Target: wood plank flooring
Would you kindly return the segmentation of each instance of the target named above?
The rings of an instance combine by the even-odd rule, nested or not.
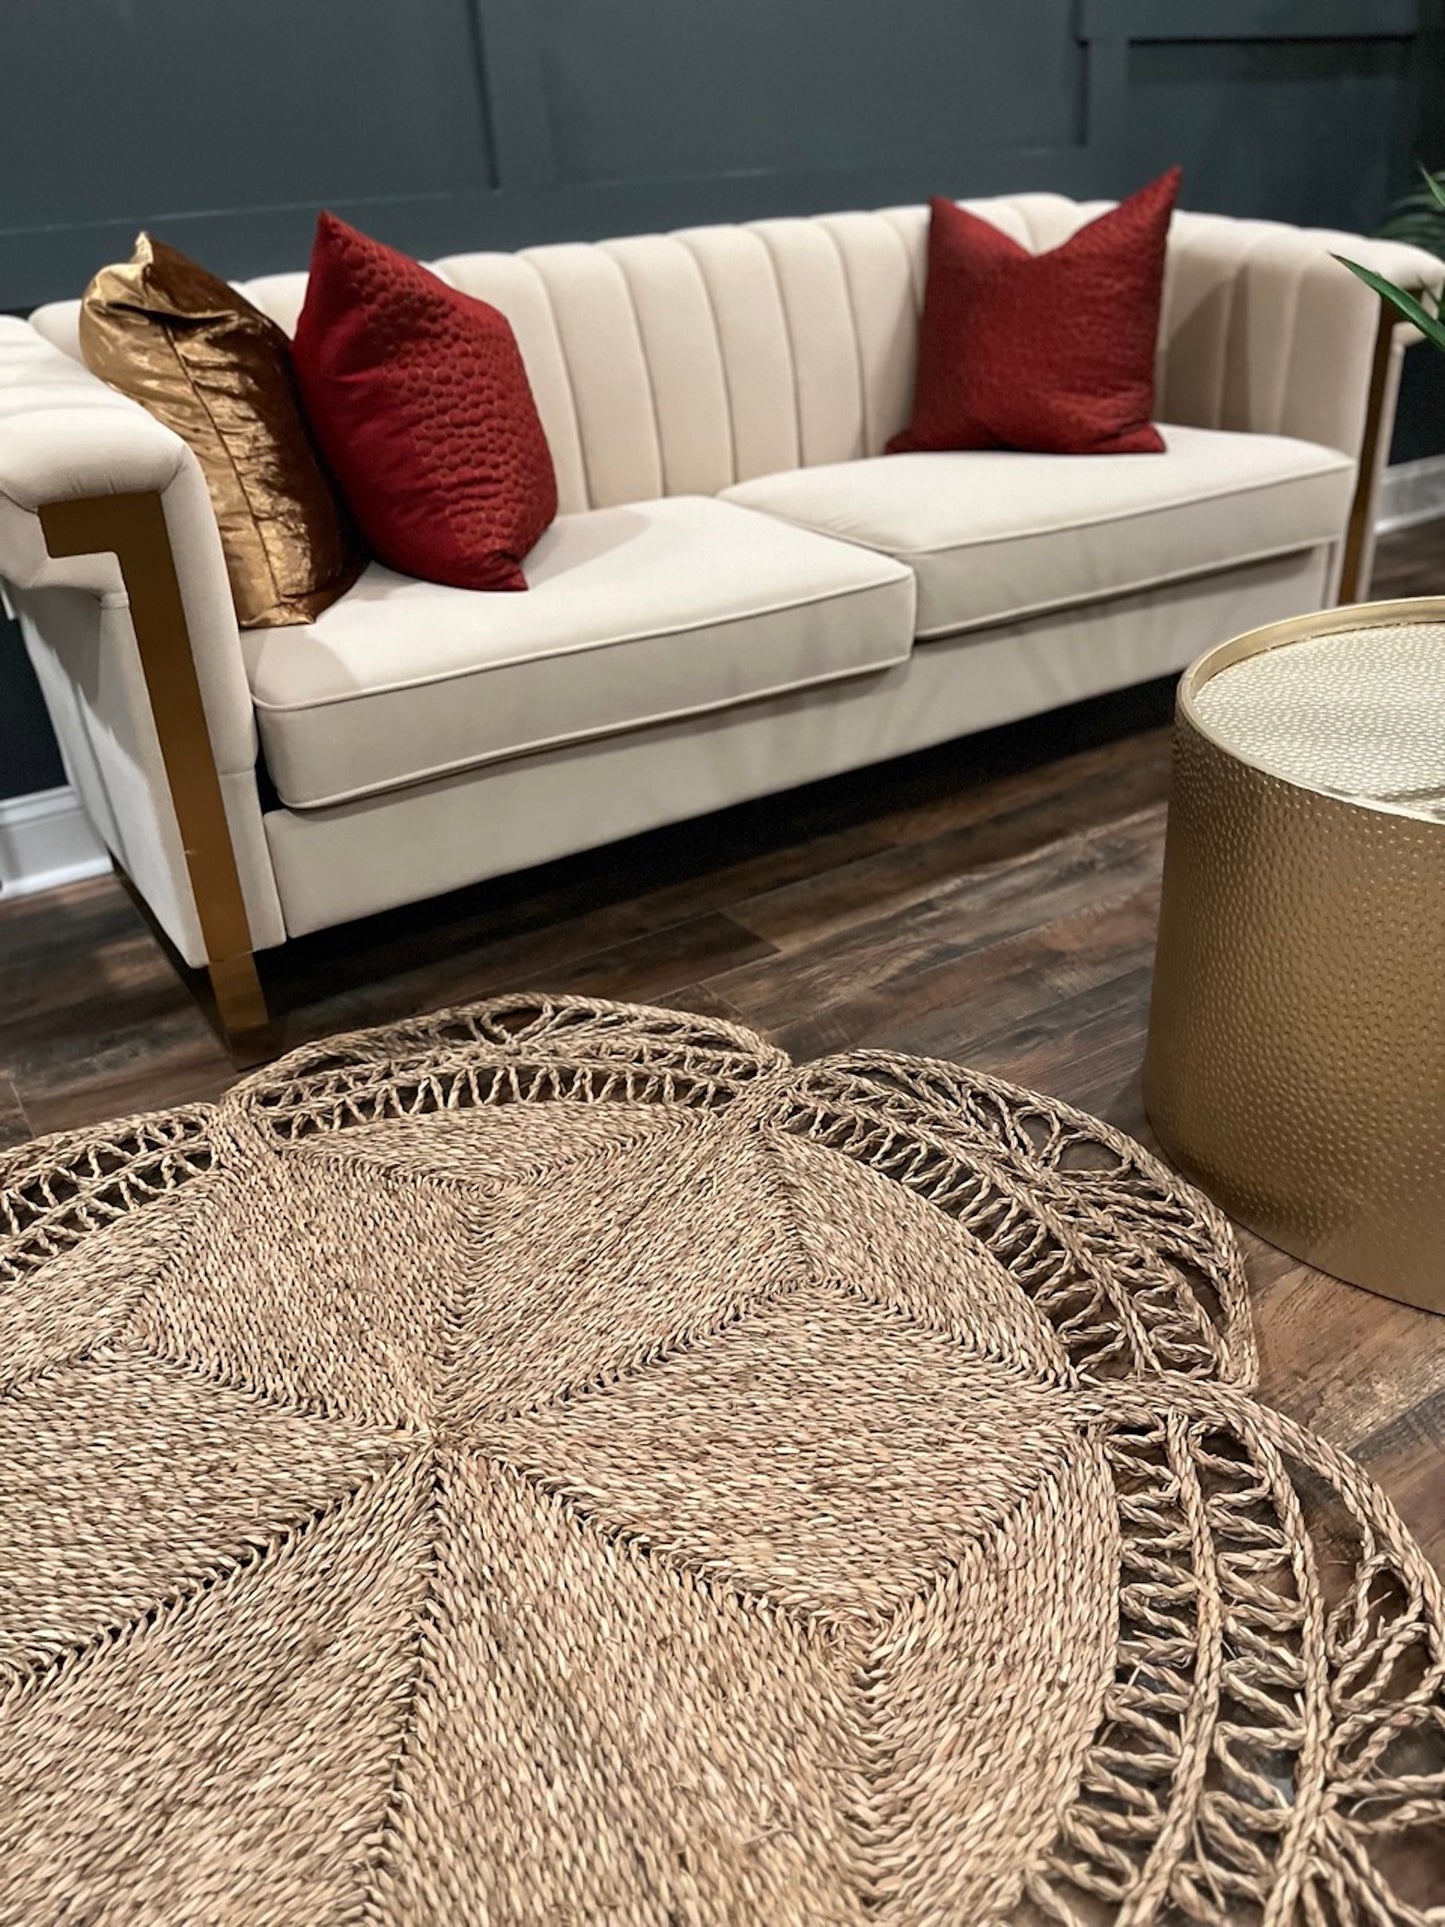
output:
[[[936,1055],[1049,1091],[1148,1139],[1138,1095],[1167,794],[1170,685],[1160,683],[842,778],[292,944],[262,964],[287,1045],[506,989],[537,988],[669,1004],[732,1017],[765,1032],[799,1058],[866,1045]],[[219,1093],[235,1075],[195,1002],[118,884],[107,878],[0,906],[0,1143]],[[1432,1558],[1445,1568],[1445,1319],[1405,1309],[1323,1276],[1244,1233],[1268,1399],[1360,1457],[1381,1481]],[[1383,542],[1372,593],[1382,596],[1445,590],[1445,524]]]

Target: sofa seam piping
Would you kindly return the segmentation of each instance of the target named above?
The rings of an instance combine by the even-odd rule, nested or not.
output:
[[[568,658],[725,627],[839,601],[892,588],[901,581],[914,579],[904,564],[898,564],[903,573],[716,618],[704,618],[688,624],[580,643],[547,651],[545,655],[515,656],[481,666],[474,665],[407,681],[345,691],[301,703],[272,703],[251,692],[254,706],[271,714],[301,714],[364,699],[487,676],[502,670]],[[848,549],[863,546],[823,535],[822,540],[837,540]]]
[[[883,674],[906,665],[913,654],[912,636],[905,651],[882,660],[829,671],[822,675],[794,679],[743,695],[718,698],[685,706],[623,724],[579,731],[480,756],[469,757],[396,782],[355,790],[304,804],[290,804],[282,797],[283,811],[297,816],[395,794],[472,770],[498,767],[580,744],[616,739],[704,715],[742,708],[827,685]]]

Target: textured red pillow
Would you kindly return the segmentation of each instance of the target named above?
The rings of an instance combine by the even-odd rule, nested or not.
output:
[[[557,497],[552,459],[512,329],[498,310],[447,285],[420,264],[323,213],[318,220],[306,297],[292,347],[293,364],[310,425],[372,549],[382,561],[402,572],[452,586],[490,590],[525,590],[521,561],[556,515]]]
[[[1045,253],[1036,256],[988,222],[942,198],[932,200],[926,283],[912,421],[888,446],[894,452],[1002,447],[1052,453],[1162,452],[1165,444],[1152,423],[1154,368],[1167,234],[1181,175],[1177,167]]]

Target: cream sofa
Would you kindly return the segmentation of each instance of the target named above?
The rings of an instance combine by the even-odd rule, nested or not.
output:
[[[1330,602],[1346,559],[1358,579],[1404,337],[1328,251],[1338,246],[1419,289],[1439,265],[1413,249],[1185,212],[1174,220],[1158,358],[1157,410],[1169,452],[1152,457],[1068,458],[1001,452],[884,456],[909,410],[927,211],[914,207],[444,258],[435,271],[506,312],[518,336],[556,462],[561,514],[528,560],[529,594],[484,596],[403,578],[378,565],[311,627],[237,633],[206,489],[188,448],[78,364],[75,302],[0,322],[0,564],[76,787],[97,829],[185,960],[211,966],[233,1025],[259,1020],[250,951],[411,900],[1178,669],[1218,637]],[[1028,194],[970,205],[1034,249],[1054,246],[1101,207]],[[158,501],[175,574],[132,524],[107,536],[106,503]],[[243,283],[248,295],[289,329],[302,305],[303,274]],[[53,505],[88,504],[78,522]]]

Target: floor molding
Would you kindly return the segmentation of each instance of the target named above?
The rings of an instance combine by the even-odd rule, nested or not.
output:
[[[0,894],[6,899],[47,890],[104,872],[110,867],[110,859],[90,825],[72,788],[62,787],[0,800]]]
[[[1376,524],[1377,534],[1385,534],[1445,516],[1445,455],[1435,455],[1393,465],[1385,470],[1381,483]]]

